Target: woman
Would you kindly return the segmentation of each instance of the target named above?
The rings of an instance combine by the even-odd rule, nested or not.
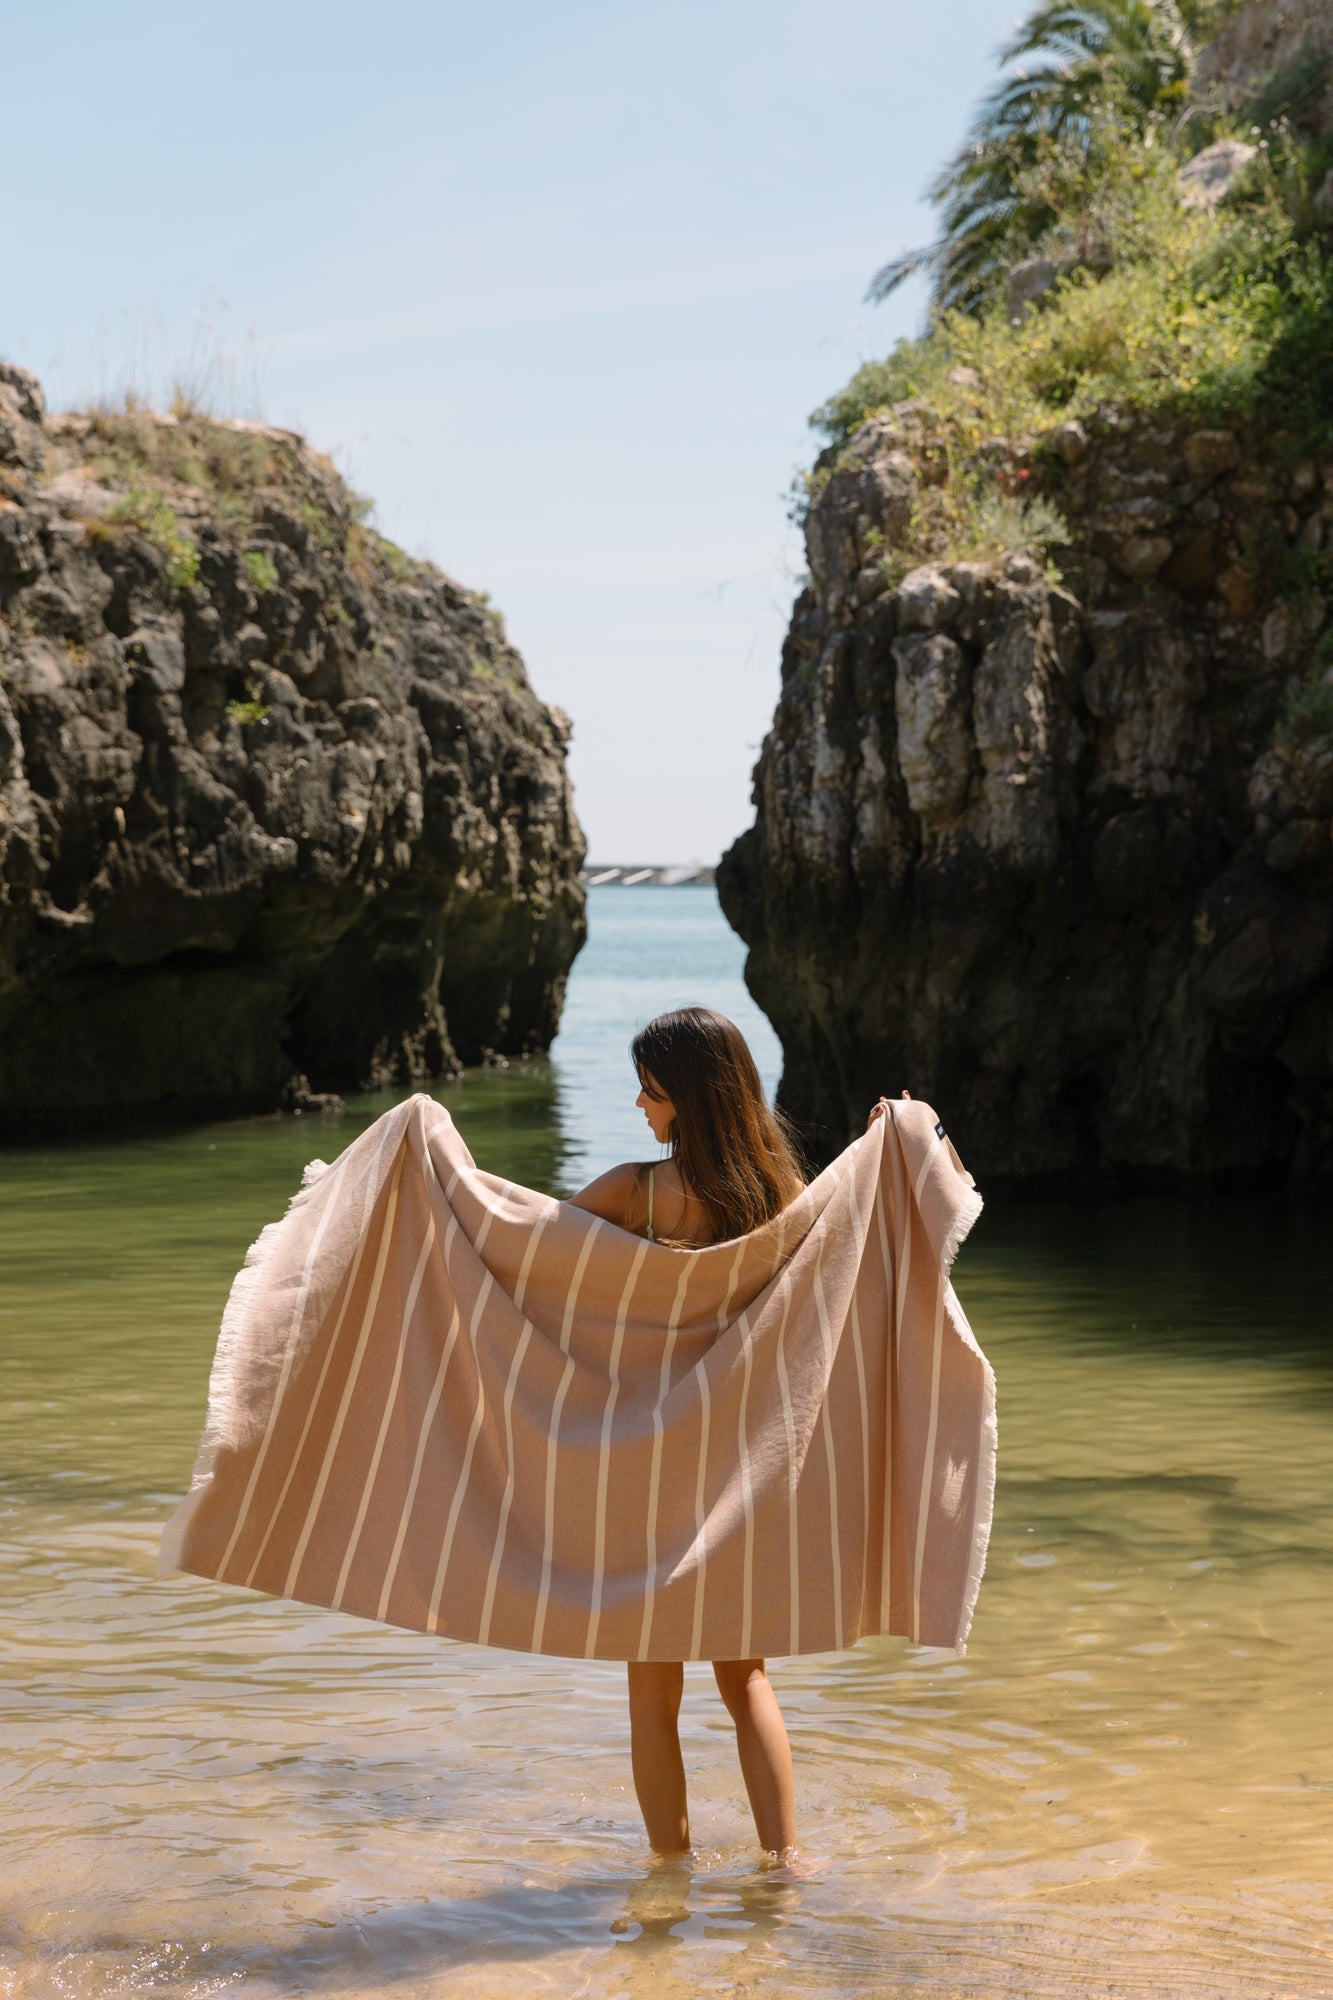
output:
[[[689,1829],[677,1727],[684,1658],[713,1653],[762,1847],[779,1856],[795,1842],[790,1748],[760,1651],[824,1651],[864,1632],[903,1632],[917,1643],[959,1645],[966,1639],[989,1531],[994,1461],[994,1379],[947,1287],[948,1265],[980,1202],[933,1112],[916,1107],[805,1195],[799,1168],[737,1029],[713,1012],[691,1008],[653,1021],[632,1044],[643,1111],[671,1159],[612,1171],[567,1205],[477,1170],[446,1109],[420,1092],[382,1114],[327,1168],[318,1162],[282,1219],[264,1230],[231,1288],[192,1486],[164,1531],[158,1565],[434,1634],[568,1657],[628,1660],[635,1786],[654,1847],[687,1850]],[[891,1426],[875,1422],[892,1370],[895,1424],[930,1436],[920,1480],[873,1532],[890,1474]],[[819,1273],[831,1230],[847,1253],[849,1342],[833,1342]],[[623,1419],[615,1423],[623,1357],[660,1342],[656,1360],[627,1383]],[[866,1258],[868,1215],[893,1211]],[[861,1441],[840,1473],[834,1432]],[[795,1243],[769,1223],[795,1205]],[[906,1260],[908,1231],[922,1232],[929,1254]],[[746,1407],[753,1378],[762,1384],[753,1427]],[[896,1585],[911,1536],[912,1575]],[[696,1467],[691,1509],[681,1468]]]
[[[805,1182],[788,1137],[766,1101],[752,1055],[735,1024],[710,1009],[692,1007],[659,1016],[636,1035],[630,1051],[641,1087],[637,1098],[657,1143],[671,1147],[670,1159],[657,1164],[629,1163],[611,1169],[573,1197],[573,1203],[631,1232],[681,1248],[720,1243],[764,1225],[798,1195]],[[628,1666],[632,1767],[636,1792],[652,1847],[677,1853],[690,1847],[685,1778],[677,1728],[683,1684],[682,1662],[630,1662]],[[760,1843],[769,1852],[780,1855],[795,1843],[792,1764],[787,1732],[762,1659],[713,1661],[718,1689],[735,1724],[739,1757]]]

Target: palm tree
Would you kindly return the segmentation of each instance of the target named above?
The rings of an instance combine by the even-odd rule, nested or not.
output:
[[[1062,158],[1076,173],[1108,118],[1141,134],[1186,97],[1196,51],[1191,26],[1204,14],[1204,0],[1042,0],[997,58],[1009,72],[981,104],[964,146],[927,187],[928,197],[940,212],[940,231],[935,243],[895,258],[874,274],[866,298],[878,303],[918,269],[932,274],[932,310],[977,310],[999,289],[1012,262],[1034,251],[1058,219],[1051,173],[1037,170]]]

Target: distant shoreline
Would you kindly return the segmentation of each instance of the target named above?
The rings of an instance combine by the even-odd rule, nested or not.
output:
[[[654,887],[715,886],[715,867],[691,861],[687,864],[663,864],[587,865],[579,874],[584,887]]]

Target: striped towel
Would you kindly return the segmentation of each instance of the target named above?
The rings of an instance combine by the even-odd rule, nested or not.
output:
[[[741,1658],[825,1651],[883,1631],[962,1649],[989,1538],[995,1455],[994,1381],[948,1282],[948,1266],[982,1204],[933,1110],[900,1100],[773,1221],[745,1238],[695,1250],[648,1243],[577,1208],[477,1169],[445,1108],[420,1094],[384,1114],[329,1167],[315,1163],[285,1217],[264,1230],[232,1288],[213,1365],[208,1414],[191,1490],[163,1533],[160,1574],[181,1570],[422,1631],[536,1653],[615,1659]]]

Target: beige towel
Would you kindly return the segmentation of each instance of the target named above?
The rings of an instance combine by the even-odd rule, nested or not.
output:
[[[160,1573],[178,1569],[427,1632],[536,1653],[616,1659],[741,1658],[825,1651],[880,1631],[962,1648],[980,1581],[990,1523],[995,1449],[993,1378],[948,1283],[948,1265],[982,1204],[935,1115],[924,1103],[899,1101],[772,1222],[747,1237],[697,1250],[651,1244],[574,1207],[476,1169],[446,1109],[420,1094],[384,1114],[327,1169],[316,1163],[284,1219],[264,1230],[232,1288],[213,1367],[208,1415],[191,1491],[163,1533]]]

